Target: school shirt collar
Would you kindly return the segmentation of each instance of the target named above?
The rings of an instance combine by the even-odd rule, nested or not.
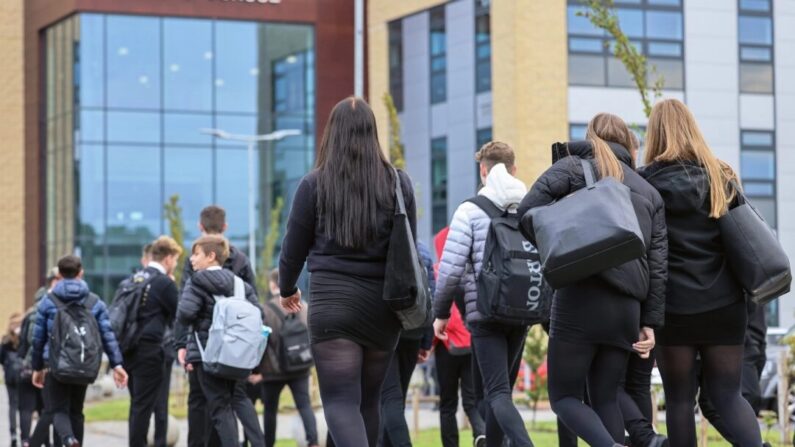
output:
[[[211,266],[206,269],[206,270],[210,271],[217,270],[222,270],[222,267],[220,266],[214,265],[216,266]]]
[[[155,269],[162,273],[162,274],[166,274],[166,270],[164,266],[161,264],[155,261],[150,261],[147,265],[147,267],[150,267]]]

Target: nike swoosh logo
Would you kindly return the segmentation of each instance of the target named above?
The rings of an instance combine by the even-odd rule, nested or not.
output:
[[[247,317],[249,315],[242,314],[244,315],[239,314],[236,316],[237,320],[240,320]]]

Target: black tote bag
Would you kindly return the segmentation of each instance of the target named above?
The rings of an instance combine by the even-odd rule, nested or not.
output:
[[[631,199],[630,189],[613,177],[606,177],[596,182],[593,167],[589,161],[581,159],[586,183],[585,187],[549,205],[531,209],[522,217],[523,225],[531,225],[535,232],[537,249],[540,255],[544,277],[553,289],[561,289],[600,272],[644,256],[646,251],[637,217]]]
[[[431,294],[426,271],[419,258],[406,210],[400,178],[397,171],[393,169],[396,183],[395,189],[396,201],[394,220],[387,254],[383,298],[392,311],[396,313],[404,330],[409,330],[429,326],[431,317]]]
[[[792,278],[789,260],[783,248],[772,230],[739,189],[735,187],[738,197],[738,205],[730,209],[727,214],[721,217],[718,221],[727,262],[734,275],[745,291],[748,298],[759,304],[765,304],[790,291]]]

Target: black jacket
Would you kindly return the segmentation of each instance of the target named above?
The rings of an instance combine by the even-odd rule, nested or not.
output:
[[[710,217],[710,191],[706,171],[695,162],[655,162],[638,171],[658,191],[664,200],[668,234],[669,254],[668,260],[669,279],[667,289],[666,312],[674,314],[694,314],[717,309],[732,304],[743,297],[742,289],[733,278],[725,258],[717,220]]]
[[[208,337],[208,331],[212,323],[213,313],[215,302],[214,295],[223,296],[232,296],[234,292],[234,274],[225,268],[218,270],[205,270],[194,273],[185,286],[177,310],[178,329],[182,332],[176,334],[177,340],[187,340],[187,351],[186,362],[191,363],[201,362],[201,356],[197,346],[194,332],[197,333],[202,345],[205,345]],[[247,300],[262,310],[252,286],[246,284],[245,288]]]
[[[179,294],[174,281],[154,267],[146,267],[144,272],[151,275],[150,286],[146,302],[140,309],[138,317],[141,330],[139,341],[145,343],[162,343],[165,335],[173,324],[177,307]]]
[[[646,256],[600,273],[599,277],[617,292],[638,299],[641,303],[641,325],[655,328],[663,325],[664,317],[667,270],[667,235],[663,201],[658,193],[632,169],[633,161],[629,151],[621,145],[610,143],[610,147],[623,165],[624,175],[623,183],[630,188],[632,201],[637,216],[647,249]],[[520,204],[518,212],[523,216],[529,209],[549,204],[586,186],[580,158],[593,159],[592,147],[588,141],[568,143],[569,156],[556,161],[536,182]],[[521,232],[535,245],[535,238],[528,220],[522,218]]]
[[[230,255],[224,263],[223,268],[230,271],[240,278],[251,287],[256,296],[257,292],[256,287],[256,279],[247,256],[235,247],[230,244]],[[188,341],[185,337],[190,336],[188,329],[181,327],[181,323],[177,320],[174,325],[174,345],[176,350],[186,347]],[[180,293],[180,300],[182,299],[188,281],[193,276],[195,272],[190,261],[186,260],[181,278]]]

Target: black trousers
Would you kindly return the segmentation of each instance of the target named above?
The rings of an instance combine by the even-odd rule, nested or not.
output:
[[[219,445],[217,444],[209,444],[211,431],[208,419],[207,402],[199,380],[198,366],[201,364],[193,363],[194,370],[188,373],[189,383],[188,408],[188,447],[203,447],[209,445]]]
[[[494,324],[478,324],[471,327],[472,345],[482,379],[486,402],[489,410],[486,419],[486,428],[487,446],[492,447],[502,446],[503,434],[511,441],[512,447],[527,447],[533,445],[525,427],[524,422],[512,400],[512,391],[515,378],[514,371],[518,371],[527,331],[525,326],[509,326]]]
[[[43,415],[43,402],[41,390],[32,385],[30,378],[25,378],[20,382],[18,387],[19,401],[19,419],[20,437],[21,441],[29,441],[31,434],[33,412],[38,412],[40,420]]]
[[[456,416],[459,399],[459,387],[463,407],[473,429],[473,439],[485,434],[485,421],[478,411],[476,394],[473,382],[473,359],[471,354],[463,355],[451,355],[442,343],[436,346],[435,352],[437,379],[440,391],[440,426],[442,443],[444,447],[459,447],[459,437],[458,424]]]
[[[49,379],[45,378],[45,390],[41,390],[35,387],[30,383],[33,392],[25,391],[25,394],[36,397],[36,401],[30,400],[30,404],[23,403],[23,407],[30,405],[31,418],[33,409],[39,413],[39,418],[34,430],[30,433],[29,442],[31,447],[35,447],[50,446],[50,429],[53,424],[53,411],[50,398],[46,392],[46,383]],[[52,436],[52,446],[61,446],[61,440],[56,430]]]
[[[175,359],[169,352],[164,351],[164,369],[162,381],[157,400],[154,408],[155,422],[155,431],[154,433],[155,447],[167,447],[168,424],[170,387],[172,367]]]
[[[628,434],[632,446],[645,446],[652,442],[656,434],[653,429],[652,420],[653,414],[651,396],[651,374],[655,360],[654,350],[648,359],[642,359],[635,353],[630,354],[625,375],[625,379],[620,385],[618,393],[618,400],[624,422],[624,426]]]
[[[262,383],[256,384],[252,384],[246,381],[243,386],[247,397],[255,408],[256,410],[256,403],[263,400],[263,390]],[[244,439],[240,446],[244,447],[248,447],[249,445],[248,438],[244,435]],[[266,437],[267,439],[267,432],[265,432]]]
[[[200,386],[205,397],[212,425],[218,435],[221,447],[239,447],[237,420],[239,418],[250,444],[256,447],[264,447],[264,436],[260,427],[254,407],[246,395],[244,387],[242,382],[215,377],[204,372],[201,364],[194,364]]]
[[[144,343],[137,346],[133,351],[129,353],[125,363],[129,376],[128,386],[131,397],[129,416],[129,447],[146,447],[146,439],[149,428],[150,420],[155,410],[156,405],[161,396],[165,370],[164,366],[164,353],[160,343],[154,344]]]
[[[420,348],[420,340],[400,339],[393,355],[382,386],[381,397],[381,445],[385,447],[411,447],[410,433],[405,418],[405,401],[412,374],[416,366],[418,353]]]
[[[275,443],[277,424],[279,400],[281,393],[285,386],[289,387],[303,424],[306,436],[307,446],[319,445],[316,421],[309,393],[309,376],[284,381],[262,382],[262,396],[265,409],[263,418],[266,447],[273,447]]]
[[[8,396],[8,406],[9,426],[11,439],[16,439],[17,431],[17,416],[19,412],[19,388],[17,384],[12,385],[6,384],[6,388]]]
[[[87,387],[83,385],[63,384],[51,376],[48,376],[45,381],[44,391],[47,396],[47,404],[52,412],[53,422],[56,432],[62,440],[72,437],[76,438],[82,444],[84,432],[84,419],[83,410]]]

